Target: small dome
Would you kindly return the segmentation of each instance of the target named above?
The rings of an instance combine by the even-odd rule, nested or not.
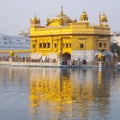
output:
[[[100,17],[100,21],[103,22],[107,22],[108,21],[106,15],[105,14],[101,14]]]
[[[85,11],[85,9],[80,16],[80,20],[83,21],[88,21],[88,17]]]
[[[36,16],[32,18],[31,17],[30,22],[32,24],[40,24],[40,18],[39,20]]]

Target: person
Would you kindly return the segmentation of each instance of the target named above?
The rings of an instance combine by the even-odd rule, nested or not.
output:
[[[85,65],[87,64],[86,60],[84,59],[83,58],[82,64]]]

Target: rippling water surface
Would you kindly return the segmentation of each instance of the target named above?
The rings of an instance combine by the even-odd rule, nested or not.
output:
[[[112,69],[108,68],[100,70],[98,69],[70,69],[48,68],[35,68],[13,67],[6,67],[0,66],[0,120],[120,120],[120,81],[120,69]]]

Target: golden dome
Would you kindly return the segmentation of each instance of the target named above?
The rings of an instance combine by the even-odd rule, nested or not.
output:
[[[106,15],[105,14],[101,14],[100,17],[100,22],[107,22],[108,21]]]
[[[80,16],[80,20],[83,21],[88,21],[88,17],[85,11],[85,9]]]
[[[52,19],[58,21],[62,21],[62,23],[63,25],[67,23],[71,23],[72,21],[68,16],[63,13],[63,7],[61,7],[61,11],[60,14],[57,15]]]

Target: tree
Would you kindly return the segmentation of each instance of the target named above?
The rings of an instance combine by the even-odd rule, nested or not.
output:
[[[120,46],[116,43],[114,43],[110,45],[110,48],[111,52],[115,53],[116,51],[117,53],[120,58]]]

